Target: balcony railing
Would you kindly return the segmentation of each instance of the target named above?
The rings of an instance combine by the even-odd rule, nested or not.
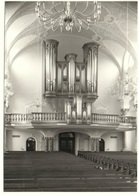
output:
[[[97,123],[101,122],[102,123],[118,123],[120,118],[120,116],[118,115],[102,114],[92,113],[92,123]]]
[[[34,112],[32,113],[22,114],[18,113],[18,114],[13,113],[11,114],[5,114],[5,122],[6,124],[11,123],[17,123],[34,122],[66,122],[66,113],[42,113]]]
[[[32,119],[32,113],[25,114],[17,113],[13,113],[11,114],[5,114],[5,123],[23,123],[30,122]]]
[[[49,123],[53,122],[54,123],[60,122],[63,123],[67,123],[67,117],[66,113],[46,113],[34,112],[32,113],[23,114],[21,113],[17,113],[5,114],[5,122],[6,124],[23,123],[31,123],[36,122],[40,123],[42,122]],[[116,124],[114,125],[123,124],[132,124],[132,126],[136,126],[136,117],[127,116],[123,116],[106,114],[102,114],[92,113],[90,124]],[[85,117],[82,121],[87,123],[85,124],[89,124],[86,117],[86,119],[85,120]],[[75,120],[76,122],[76,119]],[[72,124],[72,121],[71,122]]]
[[[133,125],[134,126],[138,125],[135,123],[137,123],[136,118],[137,117],[127,116],[121,116],[120,119],[120,123],[125,123],[123,124],[129,123]]]
[[[53,121],[64,122],[65,121],[66,123],[66,113],[36,113],[38,112],[34,113],[33,111],[32,116],[32,121],[40,121],[55,122]]]

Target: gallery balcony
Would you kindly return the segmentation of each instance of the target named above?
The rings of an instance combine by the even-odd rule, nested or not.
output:
[[[92,113],[91,117],[90,119],[84,118],[83,117],[80,124],[77,123],[76,116],[73,119],[72,116],[69,123],[69,121],[66,113],[48,113],[38,112],[34,112],[32,113],[28,113],[24,114],[20,113],[9,113],[5,114],[5,122],[6,126],[10,126],[14,127],[15,126],[27,126],[31,125],[35,127],[36,126],[41,126],[46,127],[49,125],[54,126],[58,125],[74,126],[84,127],[95,128],[108,128],[110,127],[118,130],[123,129],[128,130],[126,129],[133,130],[136,128],[136,117],[128,116],[123,116],[108,114],[102,114]]]

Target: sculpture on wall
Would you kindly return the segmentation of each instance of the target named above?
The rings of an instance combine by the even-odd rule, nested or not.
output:
[[[5,87],[4,96],[5,94],[4,99],[4,106],[6,110],[9,106],[9,101],[10,97],[14,94],[12,87],[12,82],[11,84],[10,78],[8,74],[5,74],[5,79],[4,77],[5,81]]]

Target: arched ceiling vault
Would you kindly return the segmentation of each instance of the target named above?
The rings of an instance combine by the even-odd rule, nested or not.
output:
[[[137,25],[137,2],[111,2],[102,2],[102,12],[100,20],[96,25],[91,26],[90,30],[83,30],[79,33],[73,30],[72,36],[76,36],[83,37],[87,38],[88,40],[98,42],[100,45],[100,50],[106,55],[111,58],[111,59],[116,65],[120,72],[121,63],[120,65],[118,61],[109,48],[106,44],[104,45],[103,41],[108,40],[112,40],[114,45],[114,43],[119,44],[120,48],[122,46],[125,50],[127,49],[131,55],[134,61],[135,66],[137,64],[136,53],[134,46],[137,35],[136,33]],[[13,63],[16,58],[20,55],[28,48],[35,44],[39,40],[41,40],[41,35],[48,37],[55,35],[61,34],[59,29],[54,32],[50,31],[46,32],[46,29],[41,25],[39,23],[36,17],[35,10],[35,2],[20,2],[16,10],[11,8],[15,7],[14,6],[14,2],[12,3],[6,2],[5,7],[5,17],[9,18],[5,26],[5,33],[9,36],[8,32],[11,32],[10,29],[14,29],[16,32],[16,37],[13,38],[13,36],[8,37],[9,43],[7,42],[5,47],[7,52],[6,55],[7,58],[10,58],[10,62],[9,67]],[[16,49],[17,45],[16,43],[20,40],[33,34],[35,38],[32,40],[27,40],[23,48],[19,49],[21,50]],[[24,16],[28,16],[33,23],[26,25],[26,17]],[[20,26],[21,20],[25,27],[22,31]],[[16,52],[12,58],[10,56],[11,50],[13,54],[15,49]],[[63,35],[70,34],[72,32],[63,32]],[[130,37],[127,35],[130,33]],[[121,59],[124,57],[121,55]],[[17,24],[19,20],[19,25]],[[9,16],[10,13],[10,18]]]

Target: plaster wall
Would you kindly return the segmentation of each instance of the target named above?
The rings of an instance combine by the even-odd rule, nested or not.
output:
[[[104,139],[105,143],[105,151],[122,151],[123,147],[123,133],[121,132],[119,133],[107,133],[103,134],[101,138]]]

